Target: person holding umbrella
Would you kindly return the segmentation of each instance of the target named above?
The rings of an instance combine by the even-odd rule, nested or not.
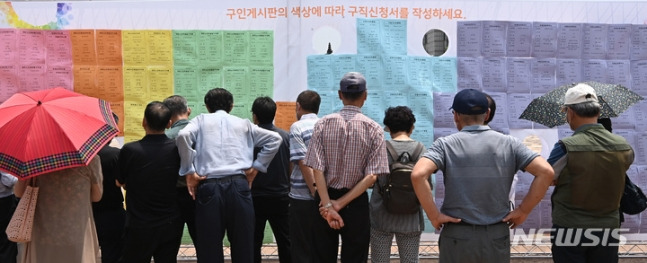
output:
[[[0,170],[10,173],[20,179],[14,187],[16,197],[23,197],[28,185],[36,185],[39,189],[33,220],[31,241],[22,245],[18,257],[22,263],[43,262],[90,263],[100,262],[100,254],[91,203],[101,200],[103,189],[103,178],[100,158],[96,153],[119,132],[108,102],[60,88],[31,92],[17,93],[0,105],[0,138],[12,138],[3,141],[0,145]]]
[[[625,174],[634,160],[634,153],[632,148],[623,137],[611,133],[597,122],[600,115],[601,107],[596,91],[588,84],[580,83],[567,90],[564,99],[564,105],[562,109],[566,114],[566,120],[574,134],[557,142],[547,161],[553,166],[556,177],[554,181],[555,187],[551,198],[553,229],[551,236],[553,258],[554,262],[618,262],[619,235],[614,229],[619,228],[619,207],[625,184]]]
[[[103,190],[102,181],[102,175],[100,157],[94,156],[89,165],[60,170],[25,180],[19,180],[16,184],[14,190],[16,197],[21,198],[26,189],[27,185],[36,181],[39,188],[38,199],[35,211],[31,241],[24,244],[18,255],[19,262],[26,263],[36,263],[45,258],[49,262],[86,263],[100,262],[99,246],[92,211],[91,202],[96,202],[101,199]]]

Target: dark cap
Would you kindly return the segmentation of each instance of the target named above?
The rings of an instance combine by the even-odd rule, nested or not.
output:
[[[453,103],[451,109],[460,114],[471,115],[476,115],[486,113],[488,109],[488,101],[486,96],[483,92],[473,89],[464,89],[459,92],[455,95]]]
[[[355,93],[362,92],[366,90],[366,80],[362,74],[358,72],[347,72],[342,78],[340,82],[340,92],[346,92]]]

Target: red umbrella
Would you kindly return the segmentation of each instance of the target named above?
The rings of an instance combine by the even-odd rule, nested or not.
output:
[[[0,169],[23,179],[50,172],[67,168],[87,165],[100,149],[112,139],[119,132],[113,118],[109,103],[100,99],[83,95],[61,88],[55,88],[33,92],[17,93],[0,105],[0,137],[2,141],[0,145]]]

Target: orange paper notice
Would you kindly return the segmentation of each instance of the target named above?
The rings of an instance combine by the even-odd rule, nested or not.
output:
[[[286,131],[289,131],[292,124],[297,121],[296,116],[296,102],[284,102],[278,101],[280,102],[276,102],[277,106],[277,109],[274,122],[276,126]]]

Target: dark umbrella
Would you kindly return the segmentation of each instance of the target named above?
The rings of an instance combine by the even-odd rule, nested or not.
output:
[[[550,127],[554,127],[566,123],[565,113],[561,112],[561,107],[563,106],[565,93],[570,88],[578,84],[578,82],[561,86],[533,100],[524,111],[519,118],[528,120]],[[636,93],[619,84],[609,84],[590,81],[584,83],[591,86],[596,92],[602,107],[600,118],[616,117],[631,106],[644,98]]]

